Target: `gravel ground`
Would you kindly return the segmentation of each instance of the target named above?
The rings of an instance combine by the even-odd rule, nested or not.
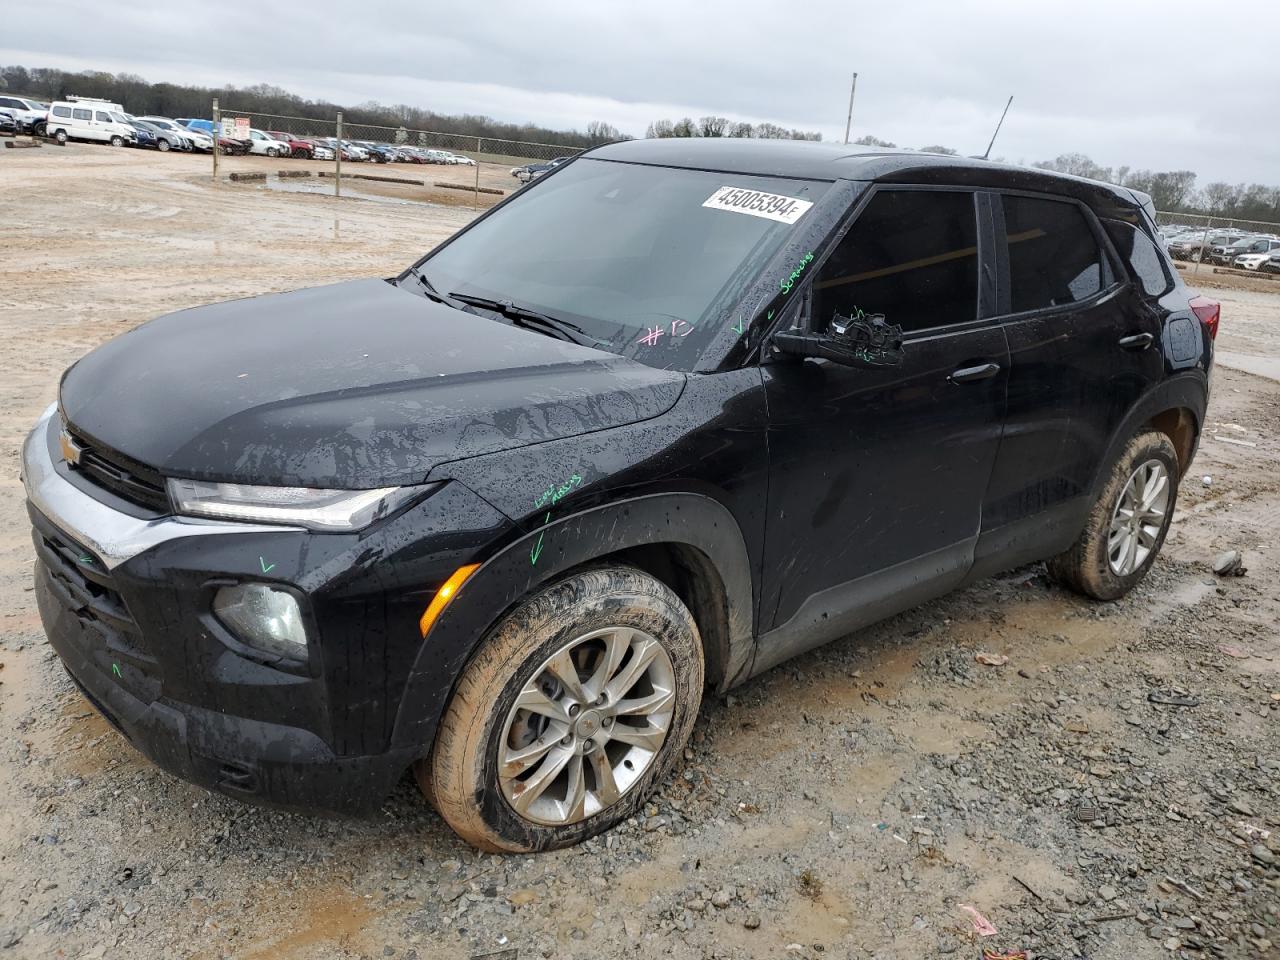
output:
[[[529,958],[980,957],[985,949],[1056,958],[1265,957],[1280,952],[1280,553],[1280,383],[1218,366],[1207,430],[1161,559],[1136,593],[1116,604],[1092,604],[1054,587],[1037,565],[977,585],[791,662],[705,706],[683,763],[638,819],[575,849],[531,857],[480,856],[454,839],[407,779],[372,821],[321,820],[249,808],[170,778],[139,757],[77,694],[44,640],[30,590],[32,553],[18,478],[18,445],[72,359],[130,325],[183,306],[351,277],[389,274],[466,221],[467,210],[330,199],[211,184],[196,158],[72,146],[0,155],[5,217],[0,224],[0,323],[0,721],[12,733],[0,746],[0,957]],[[1251,357],[1280,358],[1280,295],[1215,289],[1224,302],[1222,350]],[[1215,576],[1215,557],[1240,550],[1244,575]],[[979,937],[972,909],[996,932]]]

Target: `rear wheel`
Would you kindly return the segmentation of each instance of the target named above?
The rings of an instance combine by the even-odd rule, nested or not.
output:
[[[1164,542],[1172,517],[1179,480],[1179,462],[1171,440],[1163,433],[1148,430],[1135,436],[1115,462],[1078,540],[1071,548],[1048,562],[1049,573],[1066,587],[1098,600],[1115,600],[1125,595],[1145,577]]]
[[[485,640],[460,679],[440,727],[432,755],[416,767],[420,785],[450,826],[467,841],[488,851],[527,852],[564,847],[600,833],[636,811],[656,784],[669,773],[690,733],[700,702],[704,668],[699,634],[689,610],[667,586],[631,567],[609,567],[578,573],[538,593],[505,617]]]

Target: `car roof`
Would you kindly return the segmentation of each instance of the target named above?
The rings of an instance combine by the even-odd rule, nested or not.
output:
[[[842,179],[909,184],[929,184],[1014,189],[1062,194],[1094,204],[1120,203],[1127,207],[1151,205],[1149,196],[1122,187],[1046,170],[965,157],[900,150],[887,150],[805,141],[737,138],[661,138],[610,143],[587,151],[581,156],[624,162],[742,174],[794,178],[832,182]]]

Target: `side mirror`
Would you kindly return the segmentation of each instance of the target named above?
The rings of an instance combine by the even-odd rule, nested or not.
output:
[[[900,363],[903,355],[902,331],[900,325],[888,324],[882,314],[865,314],[860,311],[855,315],[847,317],[835,314],[826,334],[795,333],[783,331],[774,335],[772,340],[774,347],[784,354],[801,357],[815,357],[850,366],[881,367],[894,366]]]

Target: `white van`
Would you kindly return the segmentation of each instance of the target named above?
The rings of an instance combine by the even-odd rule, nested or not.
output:
[[[109,143],[114,146],[123,146],[136,141],[136,130],[128,123],[121,105],[100,99],[81,97],[70,97],[65,100],[55,101],[51,104],[46,125],[46,135],[64,144],[68,139],[81,139]]]

